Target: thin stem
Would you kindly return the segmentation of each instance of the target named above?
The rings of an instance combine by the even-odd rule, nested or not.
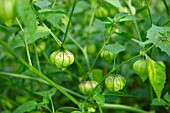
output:
[[[149,5],[147,1],[145,1],[147,5],[147,9],[149,14],[150,20],[150,21],[151,27],[153,22],[152,20],[151,11],[150,13]]]
[[[69,21],[67,25],[66,31],[64,35],[63,45],[65,45],[65,40],[66,42],[67,35],[70,25],[73,13],[77,2],[74,0],[74,2],[71,12],[69,19]]]
[[[46,76],[40,72],[35,68],[32,66],[31,66],[26,62],[18,55],[1,39],[0,40],[0,44],[11,54],[15,57],[23,64],[32,72],[34,73],[46,81],[51,85],[55,87],[57,89],[67,97],[73,102],[74,102],[77,106],[79,102],[72,96],[69,94],[64,90],[57,84],[50,79]]]
[[[55,40],[60,47],[61,47],[62,43],[55,35],[51,30],[52,29],[50,29],[41,21],[44,27],[46,27],[49,31],[49,32],[51,35]],[[41,20],[41,19],[40,18],[40,20]]]
[[[38,54],[36,48],[36,44],[34,42],[34,49],[36,60],[37,66],[39,71],[41,72],[41,69],[39,59]]]
[[[147,111],[141,110],[141,109],[129,106],[116,104],[108,104],[106,103],[100,106],[105,109],[117,109],[126,110],[136,113],[150,113]]]
[[[48,85],[50,84],[44,80],[40,78],[35,78],[33,77],[20,74],[11,73],[5,72],[0,72],[0,75],[12,76],[13,77],[24,79],[34,80]],[[73,95],[74,95],[83,99],[85,99],[85,97],[81,95],[80,94],[73,91],[64,87],[59,85],[62,89]]]
[[[89,25],[89,29],[88,34],[90,30],[94,20],[95,14],[98,4],[97,3],[94,9],[93,13],[91,17]],[[97,1],[99,0],[95,0]]]
[[[147,49],[146,52],[147,52],[153,48],[157,43],[163,39],[162,37],[161,39],[160,39]]]
[[[53,113],[55,113],[55,111],[53,103],[51,96],[49,96],[51,102],[52,112]]]
[[[90,73],[94,66],[97,60],[100,55],[100,54],[104,48],[105,46],[109,41],[113,32],[114,23],[110,30],[110,32],[106,40],[98,53],[92,65],[91,66],[89,73]]]
[[[170,14],[168,5],[167,4],[165,0],[163,0],[164,4],[166,8],[166,11],[168,15]]]
[[[142,41],[142,40],[138,27],[136,20],[137,19],[134,19],[134,23],[137,34],[140,41]],[[131,0],[128,0],[128,3],[126,2],[128,5],[131,15],[132,15],[131,2]]]
[[[54,0],[52,5],[52,9],[55,5],[56,3],[56,0]]]
[[[49,64],[50,62],[50,61],[46,53],[45,52],[44,50],[43,53],[45,59],[46,59]]]
[[[24,35],[23,38],[26,49],[27,56],[28,60],[30,66],[32,66],[32,64],[29,51],[27,41],[25,35],[25,31],[22,26],[20,22],[17,17],[15,18],[21,29]]]
[[[45,108],[52,113],[52,112],[48,106],[47,105],[43,106],[41,106]]]
[[[103,112],[101,105],[98,104],[99,110],[100,113],[104,113]]]
[[[68,38],[81,50],[85,58],[87,65],[88,68],[90,66],[89,61],[87,55],[87,54],[83,48],[82,48],[80,44],[69,35],[68,34]],[[58,24],[57,27],[59,29],[64,33],[64,31]]]

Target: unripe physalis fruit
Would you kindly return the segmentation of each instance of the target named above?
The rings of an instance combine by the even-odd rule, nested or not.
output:
[[[79,89],[82,94],[87,95],[85,94],[90,94],[93,90],[98,84],[98,82],[94,81],[84,81],[79,84]]]
[[[126,83],[126,80],[123,76],[119,75],[112,75],[108,76],[105,80],[105,85],[108,90],[113,91],[118,91],[123,89]]]
[[[87,45],[87,53],[92,54],[94,54],[96,51],[96,45],[94,44],[91,44]]]
[[[50,59],[51,63],[55,65],[59,68],[63,70],[65,70],[69,65],[73,64],[74,60],[74,56],[70,51],[66,50],[59,50],[54,52],[53,52],[50,57]]]
[[[147,60],[141,59],[134,62],[136,63],[133,64],[133,68],[136,73],[141,77],[142,81],[145,81],[147,79],[148,71]]]
[[[45,49],[46,47],[46,43],[42,41],[43,42],[41,42],[37,44],[36,45],[35,49],[31,44],[29,47],[30,52],[34,53],[34,51],[35,53],[34,48],[38,54],[42,53]]]
[[[109,15],[109,11],[105,8],[101,6],[98,6],[96,10],[95,15],[97,18],[105,18]]]
[[[103,49],[100,55],[101,57],[102,58],[109,63],[111,63],[113,60],[115,56],[114,54],[105,49]]]
[[[44,51],[46,47],[46,43],[42,41],[43,42],[41,42],[37,45],[35,49],[36,49],[37,53],[40,53]]]
[[[0,0],[0,21],[4,22],[7,26],[12,26],[14,17],[16,16],[16,0]]]

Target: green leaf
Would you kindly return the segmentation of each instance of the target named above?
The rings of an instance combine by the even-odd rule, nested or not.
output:
[[[114,6],[118,8],[121,8],[121,4],[120,4],[119,0],[105,0],[105,1]]]
[[[63,15],[62,13],[58,13],[54,14],[45,14],[45,17],[47,21],[51,23],[55,28],[56,26],[61,19],[62,19]]]
[[[29,101],[25,103],[20,106],[16,109],[15,110],[13,113],[22,113],[29,112],[34,109],[36,108],[37,104],[37,102],[35,101]]]
[[[170,94],[168,92],[164,95],[164,99],[168,102],[170,103]]]
[[[36,27],[36,19],[35,14],[30,5],[28,1],[29,0],[17,0],[17,4],[16,9],[17,7],[17,13],[18,13],[20,18],[24,24],[27,30],[27,33],[31,35],[32,34],[33,34],[36,29],[37,25]]]
[[[169,105],[162,99],[158,100],[157,98],[154,98],[152,101],[151,105],[154,106],[164,106]]]
[[[27,34],[25,34],[27,38],[28,36],[29,38],[27,39],[27,43],[30,44],[34,43],[35,41],[41,38],[43,38],[49,34],[49,31],[46,27],[38,26],[34,34],[30,37],[31,36]],[[12,47],[13,49],[19,47],[25,47],[24,40],[23,39],[23,35],[24,35],[22,31],[20,31],[16,36],[14,39]]]
[[[117,14],[116,14],[113,19],[115,22],[119,22],[119,20],[124,18],[129,14],[127,13],[122,12]]]
[[[33,92],[38,95],[43,96],[49,95],[51,97],[55,94],[56,90],[56,88],[51,88],[51,89],[47,91],[37,92]]]
[[[131,21],[136,19],[135,16],[131,15],[129,15],[125,16],[125,17],[120,19],[119,22]]]
[[[103,72],[101,69],[93,69],[92,72],[92,77],[95,81],[100,82],[102,78]]]
[[[102,20],[96,19],[95,20],[93,26],[95,30],[104,32],[105,30],[105,26],[104,22],[100,21]]]
[[[126,93],[118,91],[110,91],[106,89],[102,94],[105,95],[110,96],[108,95],[113,96],[119,96],[132,97],[136,97],[136,96]]]
[[[94,95],[93,98],[96,102],[96,103],[101,104],[101,105],[105,103],[105,99],[104,95],[100,94],[96,94],[98,95]]]
[[[151,43],[153,42],[149,40],[147,40],[144,42],[138,41],[140,40],[133,39],[131,40],[137,43],[141,46],[144,46]]]
[[[147,31],[147,36],[146,36],[152,43],[156,43],[156,44],[155,46],[160,48],[161,50],[165,52],[170,56],[170,48],[169,50],[170,46],[170,42],[169,42],[165,44],[163,43],[165,42],[160,41],[157,43],[156,42],[162,37],[162,34],[166,34],[166,33],[170,32],[170,27],[160,27],[155,25],[151,25],[153,26]]]
[[[158,63],[149,58],[148,63],[148,67],[149,79],[152,86],[157,96],[158,100],[160,100],[162,91],[164,87],[164,85],[166,81],[166,72],[164,67]]]
[[[43,8],[50,5],[51,4],[53,4],[47,0],[41,0],[43,1],[38,1],[34,3],[35,5],[42,9]]]
[[[125,50],[125,47],[124,46],[119,44],[120,43],[116,43],[114,44],[110,44],[105,46],[105,49],[113,53],[113,54],[117,54]]]

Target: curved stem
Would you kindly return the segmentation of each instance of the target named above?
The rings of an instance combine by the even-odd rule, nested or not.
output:
[[[145,1],[147,5],[147,9],[149,14],[151,25],[152,27],[152,18],[151,13],[149,7],[149,5],[147,1]]]
[[[32,64],[29,51],[27,41],[25,35],[25,31],[22,26],[20,22],[17,17],[15,18],[21,29],[24,35],[23,38],[26,50],[28,61],[30,66],[32,66]]]
[[[49,32],[51,35],[55,40],[60,47],[61,47],[62,43],[55,35],[51,30],[52,29],[50,29],[41,21],[44,27],[46,27],[49,31]],[[41,20],[41,19],[40,18],[40,20]]]
[[[168,5],[167,4],[165,0],[163,0],[164,4],[166,8],[166,11],[168,15],[170,14]]]
[[[98,104],[99,110],[100,113],[104,113],[103,112],[101,105]]]
[[[26,62],[18,55],[5,43],[2,39],[0,39],[0,43],[9,53],[15,57],[23,64],[32,72],[34,73],[46,81],[51,85],[55,87],[57,89],[67,97],[73,102],[74,102],[77,106],[79,102],[72,96],[69,94],[64,90],[57,84],[50,79],[46,76],[40,72],[35,68],[32,66],[31,66]]]
[[[137,19],[134,19],[134,23],[137,34],[140,41],[142,41],[142,40],[138,27],[136,20]],[[132,15],[131,2],[131,0],[128,0],[128,3],[126,2],[128,5],[131,15]]]
[[[77,2],[74,0],[74,2],[71,12],[69,19],[69,21],[67,25],[66,31],[64,35],[63,45],[65,45],[65,43],[67,36],[68,30],[70,26],[70,24],[74,10]]]
[[[119,105],[119,104],[107,104],[107,103],[104,104],[100,106],[105,109],[121,109],[121,110],[127,110],[135,113],[149,113],[148,111],[145,111],[138,108],[132,107],[131,106],[127,106],[127,105]],[[150,113],[151,113],[151,112]]]

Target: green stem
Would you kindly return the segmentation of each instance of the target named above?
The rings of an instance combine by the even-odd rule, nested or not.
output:
[[[55,111],[53,103],[51,96],[49,96],[50,98],[52,110],[52,113],[55,113]]]
[[[149,14],[151,25],[152,26],[153,21],[152,20],[151,11],[150,13],[149,5],[147,1],[145,1],[147,5],[147,9]]]
[[[70,25],[73,13],[77,2],[74,0],[74,2],[71,12],[69,19],[69,21],[67,25],[66,31],[64,35],[63,45],[65,45],[65,40],[66,42],[67,35]]]
[[[21,29],[24,35],[24,37],[23,38],[26,49],[27,56],[28,60],[30,66],[32,66],[32,64],[29,51],[27,41],[25,35],[25,31],[22,26],[20,22],[17,17],[15,18]]]
[[[40,78],[35,78],[33,77],[20,74],[11,73],[5,72],[0,72],[0,75],[12,76],[13,77],[24,79],[34,80],[39,82],[42,83],[49,85],[49,83],[44,80]],[[81,98],[84,99],[85,99],[85,97],[81,95],[80,94],[73,91],[64,87],[59,85],[62,89],[71,94]]]
[[[55,40],[60,47],[61,47],[62,43],[55,35],[51,30],[52,29],[50,29],[41,21],[44,27],[46,27],[51,35]],[[41,20],[41,19],[40,18],[40,20]]]
[[[103,112],[101,105],[98,104],[99,110],[100,113],[104,113]]]
[[[137,19],[134,19],[134,23],[137,34],[140,41],[142,41],[142,40],[138,27],[136,20]],[[131,4],[131,0],[128,0],[128,4],[127,2],[131,15],[132,15]]]
[[[55,5],[56,3],[56,0],[54,0],[52,5],[52,9]]]
[[[34,48],[36,60],[37,66],[39,71],[41,72],[41,69],[39,59],[38,54],[36,48],[36,44],[34,42]]]
[[[168,15],[170,14],[168,5],[167,4],[165,0],[163,0],[164,4],[166,8],[166,11]]]
[[[95,58],[95,59],[92,65],[91,66],[89,73],[91,72],[97,60],[100,55],[100,54],[104,48],[105,46],[109,41],[113,32],[114,23],[112,27],[111,26],[110,32],[106,40],[100,50]]]
[[[87,54],[84,49],[83,49],[79,43],[77,43],[77,41],[73,39],[69,34],[68,37],[80,50],[81,50],[85,58],[87,65],[87,67],[90,67],[89,61],[87,55]],[[64,33],[64,31],[58,24],[57,27],[59,29]]]
[[[64,90],[57,84],[50,79],[46,76],[40,72],[35,68],[31,66],[26,62],[18,55],[1,39],[0,40],[0,44],[11,54],[15,57],[23,64],[32,72],[34,73],[46,81],[51,85],[55,87],[56,88],[67,97],[73,102],[74,102],[77,106],[79,102],[73,97]]]
[[[149,112],[142,110],[141,109],[129,106],[116,104],[108,104],[106,103],[100,106],[105,109],[117,109],[126,110],[136,113],[149,113]],[[150,113],[151,113],[151,112],[150,111]]]

